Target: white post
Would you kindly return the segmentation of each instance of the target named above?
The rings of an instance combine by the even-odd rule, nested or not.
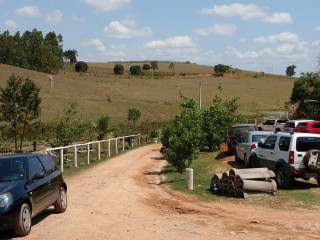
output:
[[[60,151],[60,169],[62,173],[63,171],[63,148],[61,148]]]
[[[158,133],[158,140],[160,143],[161,137],[161,130],[159,128]]]
[[[110,140],[108,140],[108,157],[110,157]]]
[[[123,137],[122,140],[122,150],[124,153],[125,141],[125,137]]]
[[[90,164],[90,144],[88,144],[87,147],[87,163]]]
[[[138,134],[138,143],[140,146],[141,140],[141,134]]]
[[[186,168],[186,188],[189,190],[193,190],[193,169],[191,168]]]
[[[100,144],[102,142],[98,142],[98,160],[102,159],[101,158],[100,151],[101,150],[100,147],[101,149]]]
[[[75,146],[74,149],[74,166],[77,167],[77,146]]]
[[[133,149],[134,141],[134,137],[132,137],[131,146]]]
[[[115,141],[115,149],[117,155],[118,153],[118,138],[116,138]]]

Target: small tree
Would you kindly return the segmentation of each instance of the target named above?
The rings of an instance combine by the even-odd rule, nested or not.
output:
[[[130,73],[133,75],[140,75],[141,73],[141,67],[137,65],[133,65],[135,66],[131,66],[130,69]]]
[[[143,70],[147,71],[151,69],[150,65],[148,64],[144,64],[142,68]]]
[[[41,100],[39,96],[40,89],[36,86],[34,82],[28,78],[24,79],[23,78],[12,75],[7,82],[7,88],[0,88],[0,106],[1,120],[8,123],[9,128],[9,132],[14,136],[15,144],[15,150],[18,151],[18,139],[20,139],[20,150],[21,150],[23,141],[26,133],[26,128],[32,120],[37,119],[40,115],[41,110],[40,106]]]
[[[165,126],[162,132],[162,136],[161,140],[162,144],[161,152],[165,158],[172,166],[176,168],[178,172],[182,175],[182,174],[186,167],[190,167],[193,160],[197,158],[199,151],[200,139],[201,135],[200,120],[200,112],[195,101],[192,99],[188,99],[181,95],[180,95],[183,100],[181,105],[184,109],[182,111],[180,115],[176,115],[174,120]]]
[[[226,73],[230,68],[230,66],[221,64],[216,65],[214,67],[214,71],[217,76],[223,76],[225,72]]]
[[[152,61],[150,62],[151,66],[151,68],[154,72],[157,68],[158,70],[158,61]]]
[[[134,128],[135,126],[135,124],[137,120],[138,120],[141,115],[141,112],[137,109],[133,108],[129,108],[131,109],[128,109],[128,115],[127,119],[130,121],[133,121]]]
[[[98,119],[96,127],[96,131],[98,134],[98,140],[102,140],[105,136],[106,134],[111,132],[115,130],[113,127],[113,129],[109,129],[110,119],[111,118],[107,115],[103,115]]]
[[[169,69],[173,70],[171,71],[174,72],[174,69],[175,65],[172,61],[169,66]]]
[[[292,66],[287,66],[286,71],[286,75],[290,77],[294,76],[295,74],[295,70],[296,66],[294,65],[290,65]]]
[[[118,75],[122,75],[124,73],[124,69],[123,65],[117,64],[114,66],[114,73]]]
[[[75,66],[75,70],[78,72],[86,72],[88,68],[88,66],[85,62],[81,61],[77,62]]]

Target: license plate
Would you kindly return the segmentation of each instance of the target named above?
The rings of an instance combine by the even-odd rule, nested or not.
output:
[[[318,173],[306,173],[305,176],[307,178],[318,178]]]

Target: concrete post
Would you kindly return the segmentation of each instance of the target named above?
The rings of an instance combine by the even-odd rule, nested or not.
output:
[[[109,158],[111,154],[110,153],[110,140],[108,140],[108,156]]]
[[[63,171],[63,148],[61,148],[60,151],[60,169],[62,173]]]
[[[123,136],[122,141],[122,150],[124,153],[125,143],[125,138]]]
[[[77,167],[77,148],[75,145],[74,150],[74,166]]]
[[[193,169],[191,168],[186,168],[186,188],[189,190],[193,190]]]
[[[100,147],[101,142],[98,142],[98,160],[102,159],[101,158],[101,154],[100,152],[101,150],[101,145]]]
[[[118,153],[118,138],[116,138],[115,141],[115,149],[117,155]]]
[[[88,144],[87,147],[87,163],[90,164],[90,144]]]

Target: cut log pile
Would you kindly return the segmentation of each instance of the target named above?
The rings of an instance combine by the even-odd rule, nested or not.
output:
[[[248,198],[261,197],[270,195],[274,195],[277,190],[277,186],[276,182],[271,178],[275,178],[275,173],[267,168],[259,168],[237,169],[233,168],[228,171],[221,174],[218,173],[213,175],[211,182],[210,189],[212,192],[216,192],[236,197]]]

